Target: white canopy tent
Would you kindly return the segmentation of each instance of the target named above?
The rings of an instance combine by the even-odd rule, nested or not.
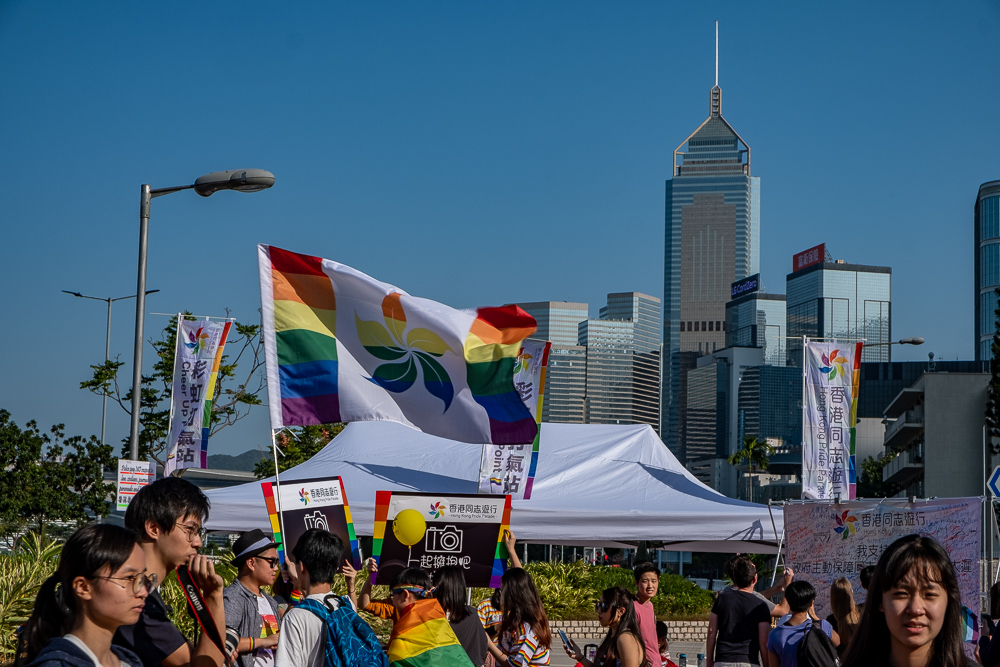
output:
[[[782,513],[769,514],[768,507],[727,498],[700,482],[676,460],[648,425],[582,425],[546,423],[542,425],[539,462],[531,500],[513,502],[511,526],[519,541],[551,544],[616,546],[623,542],[664,541],[670,550],[774,553],[782,527]],[[350,424],[314,458],[281,474],[281,484],[293,484],[295,480],[339,476],[343,479],[357,535],[373,535],[375,492],[381,490],[476,494],[482,448],[432,436],[393,422],[357,422]],[[207,492],[212,504],[207,529],[235,532],[270,526],[259,482]]]

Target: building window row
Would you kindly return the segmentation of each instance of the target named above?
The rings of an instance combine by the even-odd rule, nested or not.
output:
[[[682,323],[681,331],[693,332],[705,331],[703,332],[717,331],[721,332],[726,330],[726,323],[723,321],[687,321]]]

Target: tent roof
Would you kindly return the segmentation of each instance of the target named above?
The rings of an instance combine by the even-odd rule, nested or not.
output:
[[[541,432],[539,461],[531,500],[513,502],[511,527],[520,541],[575,545],[649,541],[713,543],[717,551],[763,551],[743,540],[771,543],[777,542],[767,507],[728,498],[701,483],[677,461],[648,425],[584,425],[544,423]],[[357,534],[373,535],[375,492],[381,490],[476,494],[482,447],[438,438],[392,422],[352,422],[314,458],[281,474],[281,483],[326,476],[342,476]],[[269,527],[259,482],[206,492],[212,504],[207,529],[235,531]],[[776,512],[773,518],[780,535],[783,515]]]

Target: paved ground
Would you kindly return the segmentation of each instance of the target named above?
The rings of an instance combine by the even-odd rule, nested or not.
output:
[[[671,652],[671,657],[674,662],[679,664],[679,656],[682,652],[687,655],[687,661],[688,667],[697,667],[697,654],[705,652],[705,643],[681,642],[672,642],[670,646]],[[553,642],[551,652],[551,667],[573,667],[577,663],[568,657],[562,649],[562,645],[557,636]]]

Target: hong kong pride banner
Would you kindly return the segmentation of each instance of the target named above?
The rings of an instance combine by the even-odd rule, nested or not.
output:
[[[980,606],[980,573],[979,569],[982,502],[978,497],[909,501],[892,499],[835,503],[809,502],[784,505],[784,521],[787,541],[784,562],[794,570],[795,578],[809,581],[817,591],[816,610],[821,619],[830,613],[829,594],[831,585],[837,578],[845,577],[852,583],[856,602],[864,601],[866,593],[860,586],[859,572],[866,566],[875,565],[886,548],[899,538],[912,534],[928,535],[940,543],[948,553],[955,567],[963,604],[978,613]]]

